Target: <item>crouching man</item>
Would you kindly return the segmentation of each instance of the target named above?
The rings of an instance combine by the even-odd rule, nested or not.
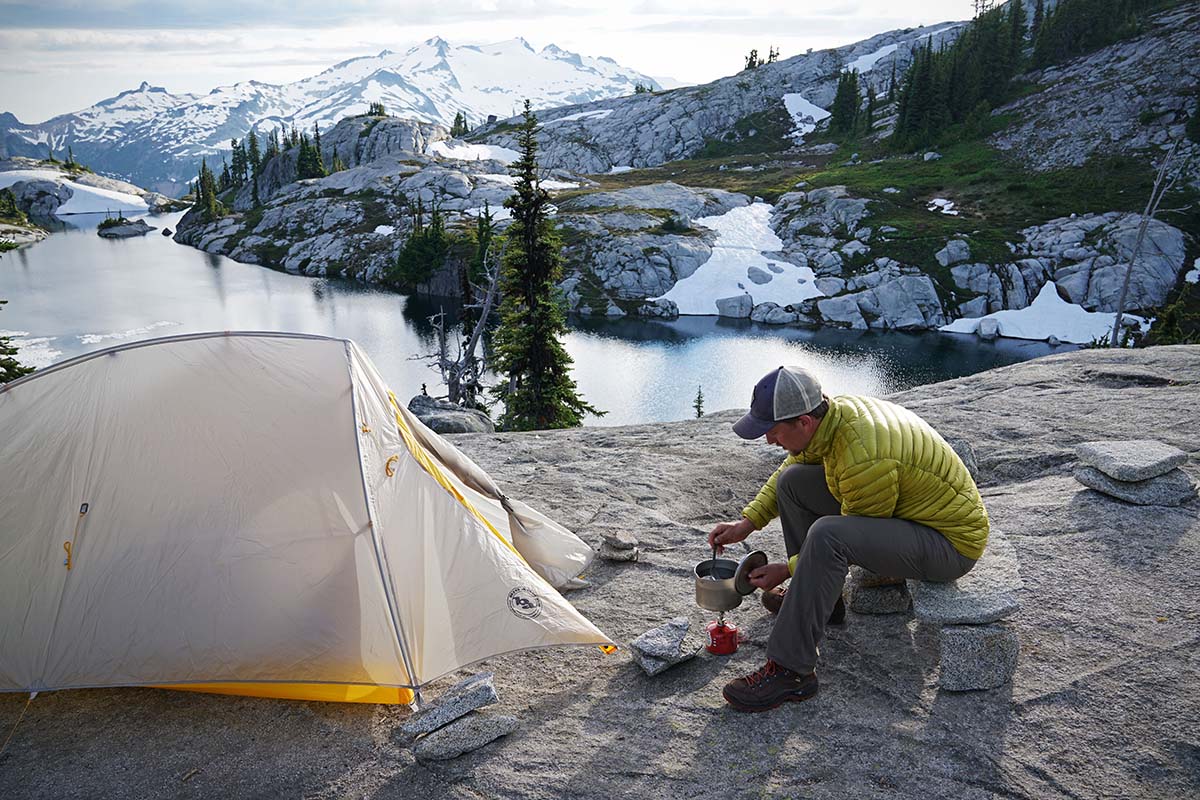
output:
[[[932,427],[909,410],[887,401],[857,396],[824,397],[817,378],[801,367],[780,367],[762,378],[755,387],[749,412],[733,426],[735,433],[748,440],[764,437],[790,453],[736,522],[717,524],[709,534],[709,546],[726,546],[743,540],[779,515],[789,562],[769,564],[751,572],[751,582],[764,591],[763,604],[778,617],[768,643],[766,665],[725,685],[724,698],[737,710],[762,712],[789,701],[803,701],[817,694],[817,650],[827,623],[842,623],[846,611],[841,589],[850,564],[857,564],[879,575],[947,582],[966,574],[984,552],[989,522],[978,489],[961,459]],[[791,577],[788,589],[778,587]]]

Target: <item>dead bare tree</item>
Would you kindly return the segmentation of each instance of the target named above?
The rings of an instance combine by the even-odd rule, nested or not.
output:
[[[1134,268],[1140,255],[1141,248],[1148,228],[1156,213],[1163,198],[1173,187],[1178,177],[1179,173],[1169,177],[1170,172],[1169,168],[1179,144],[1176,140],[1166,155],[1157,171],[1155,181],[1140,224],[1132,253],[1126,271],[1118,299],[1113,328],[1110,336],[1109,347],[1111,348],[1119,346],[1119,335],[1129,286]]]
[[[486,371],[486,361],[482,353],[477,354],[492,309],[495,305],[499,289],[500,263],[503,258],[503,249],[497,258],[493,256],[490,249],[482,256],[488,283],[482,304],[469,306],[479,310],[478,318],[465,345],[459,335],[454,358],[450,357],[444,310],[428,318],[437,333],[438,353],[423,358],[429,361],[438,369],[447,388],[447,399],[452,403],[469,408],[480,408],[479,396],[483,389],[481,380]]]

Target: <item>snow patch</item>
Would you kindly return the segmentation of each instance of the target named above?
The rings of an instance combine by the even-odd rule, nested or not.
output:
[[[1200,283],[1200,258],[1197,258],[1194,262],[1193,269],[1186,273],[1184,277],[1184,280],[1189,283]]]
[[[830,112],[810,102],[799,93],[789,93],[782,96],[785,107],[793,121],[795,128],[791,134],[792,138],[798,142],[802,141],[804,136],[812,132],[820,121],[830,116]]]
[[[1054,282],[1046,282],[1031,305],[1023,309],[998,311],[980,318],[963,318],[941,327],[941,331],[956,333],[976,333],[982,319],[995,319],[999,326],[999,335],[1003,337],[1036,340],[1045,340],[1052,336],[1063,342],[1085,344],[1097,339],[1107,340],[1111,332],[1115,317],[1114,313],[1087,311],[1079,305],[1069,303],[1060,297]],[[1137,322],[1145,331],[1148,327],[1147,320],[1126,313],[1123,318]]]
[[[539,181],[539,186],[548,191],[580,188],[578,183],[549,179]],[[501,183],[511,186],[515,186],[519,180],[518,176],[502,174],[481,174],[476,176],[477,178]]]
[[[873,68],[876,63],[882,58],[892,53],[898,48],[899,44],[890,44],[870,54],[858,57],[853,61],[848,63],[843,71],[849,71],[856,70],[861,73],[865,72]]]
[[[614,109],[603,109],[601,110],[587,111],[569,115],[546,121],[542,123],[542,127],[548,126],[563,122],[584,120],[589,119],[602,119],[612,114]]]
[[[520,159],[520,154],[508,148],[493,145],[481,144],[470,144],[463,142],[438,141],[429,146],[427,152],[448,159],[464,161],[496,160],[508,165]]]
[[[84,334],[77,337],[82,344],[89,345],[112,340],[120,340],[140,337],[150,333],[159,328],[176,326],[181,323],[168,321],[159,321],[146,326],[119,332],[92,334]]]
[[[500,207],[489,207],[493,222],[496,222],[511,219],[512,215],[511,209],[502,206]],[[459,213],[472,219],[477,219],[485,211],[484,207],[465,208],[455,213]]]
[[[374,229],[373,233],[379,235],[391,235],[395,233],[395,227],[390,225],[379,225]]]
[[[927,205],[927,210],[941,213],[947,215],[958,216],[961,212],[955,208],[955,203],[947,199],[939,198],[933,198]]]
[[[613,166],[607,174],[619,174],[629,172],[634,170],[634,167],[630,166]]]
[[[51,365],[63,355],[63,351],[59,350],[52,346],[55,337],[30,337],[29,331],[16,331],[0,330],[0,337],[9,338],[10,344],[18,350],[15,357],[21,365],[37,368],[41,368]]]
[[[783,249],[783,243],[771,228],[769,222],[773,206],[765,202],[736,208],[724,214],[696,219],[694,223],[716,231],[718,236],[710,258],[691,275],[677,282],[670,291],[658,298],[674,301],[682,315],[717,315],[716,299],[751,293],[754,303],[773,302],[781,306],[798,303],[808,298],[824,296],[814,285],[815,275],[812,269],[765,257],[762,251],[777,251]],[[782,270],[766,283],[754,286],[749,293],[744,289],[748,272],[753,267],[772,272],[771,264]]]
[[[149,209],[148,203],[139,196],[80,184],[65,178],[62,173],[55,170],[35,170],[15,170],[0,172],[0,189],[9,187],[20,181],[47,180],[63,184],[72,190],[72,197],[55,211],[57,216],[76,214],[113,212],[143,212]]]

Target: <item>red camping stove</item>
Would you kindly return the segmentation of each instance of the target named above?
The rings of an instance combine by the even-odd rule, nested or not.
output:
[[[711,653],[719,655],[727,655],[735,653],[738,647],[738,630],[736,626],[723,622],[723,613],[718,620],[709,623],[706,627],[709,639],[706,649]]]

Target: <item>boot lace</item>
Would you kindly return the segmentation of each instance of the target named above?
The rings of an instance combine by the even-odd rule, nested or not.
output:
[[[774,660],[768,660],[764,666],[758,670],[747,675],[745,678],[747,685],[752,688],[773,678],[779,673],[780,669]]]

